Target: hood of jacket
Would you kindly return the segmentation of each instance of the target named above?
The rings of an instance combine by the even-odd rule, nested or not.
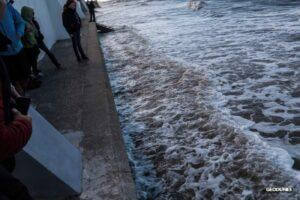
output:
[[[22,7],[21,11],[21,15],[24,20],[28,22],[31,22],[33,20],[34,16],[34,10],[32,8],[25,6],[23,7]]]

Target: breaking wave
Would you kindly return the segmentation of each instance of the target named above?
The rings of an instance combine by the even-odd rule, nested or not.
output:
[[[214,98],[219,97],[207,75],[207,70],[200,67],[195,68],[169,58],[162,53],[153,50],[147,41],[132,29],[126,27],[116,32],[105,36],[100,40],[103,47],[110,79],[121,123],[137,185],[138,194],[140,199],[175,199],[294,199],[299,198],[299,183],[295,178],[298,174],[291,169],[293,161],[287,152],[279,148],[271,147],[260,139],[255,133],[240,129],[239,125],[235,126],[217,107],[212,104]],[[268,193],[264,190],[268,187],[289,187],[294,188],[293,192],[285,193]]]

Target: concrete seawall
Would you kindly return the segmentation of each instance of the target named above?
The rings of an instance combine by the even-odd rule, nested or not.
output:
[[[66,70],[62,71],[57,71],[54,66],[46,56],[38,65],[44,74],[42,87],[38,89],[31,91],[29,95],[37,109],[51,124],[61,132],[75,145],[80,149],[83,155],[83,192],[79,199],[91,199],[96,200],[100,199],[115,200],[132,200],[136,199],[135,187],[128,160],[112,93],[106,69],[104,60],[100,46],[95,24],[84,21],[82,33],[82,44],[90,59],[87,63],[77,63],[70,40],[59,41],[54,46],[52,50],[60,61]]]

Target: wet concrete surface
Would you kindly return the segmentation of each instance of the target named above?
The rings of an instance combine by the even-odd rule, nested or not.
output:
[[[128,161],[123,139],[112,93],[108,77],[106,71],[104,59],[99,44],[98,36],[94,22],[89,24],[85,21],[83,25],[82,34],[82,44],[84,49],[89,57],[89,61],[81,63],[77,62],[70,40],[59,41],[54,46],[52,50],[62,64],[64,70],[56,70],[54,66],[49,59],[45,56],[39,65],[44,75],[42,79],[43,83],[39,89],[32,90],[28,93],[37,109],[51,124],[68,138],[73,144],[79,148],[83,155],[83,193],[75,199],[110,200],[132,200],[136,199],[135,187]]]

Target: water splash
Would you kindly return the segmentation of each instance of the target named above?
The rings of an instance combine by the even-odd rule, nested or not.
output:
[[[232,128],[226,119],[209,103],[211,96],[214,92],[204,71],[191,69],[187,66],[183,66],[179,63],[171,60],[165,59],[151,49],[147,41],[129,29],[125,29],[119,32],[105,36],[102,40],[103,47],[107,61],[107,66],[116,100],[117,107],[121,119],[122,129],[127,139],[130,138],[130,152],[138,186],[140,199],[196,199],[207,198],[214,199],[218,198],[231,199],[253,198],[294,198],[298,193],[285,193],[279,194],[265,193],[264,188],[272,186],[289,186],[295,188],[299,187],[298,183],[291,177],[292,172],[286,169],[291,169],[293,162],[288,154],[281,149],[273,149],[251,133],[242,133],[237,129]]]
[[[298,192],[277,195],[264,192],[264,188],[271,186],[300,187],[297,179],[298,173],[290,169],[299,166],[299,111],[299,63],[298,59],[299,43],[297,31],[299,14],[292,0],[285,6],[278,6],[261,1],[217,1],[211,0],[198,12],[192,12],[185,7],[187,2],[177,1],[141,1],[103,6],[104,15],[100,19],[116,26],[127,25],[124,29],[103,39],[106,58],[110,58],[108,66],[123,127],[129,146],[137,176],[137,180],[141,198],[174,199],[224,198],[229,195],[228,199],[259,198],[272,198],[277,199],[297,198]]]

